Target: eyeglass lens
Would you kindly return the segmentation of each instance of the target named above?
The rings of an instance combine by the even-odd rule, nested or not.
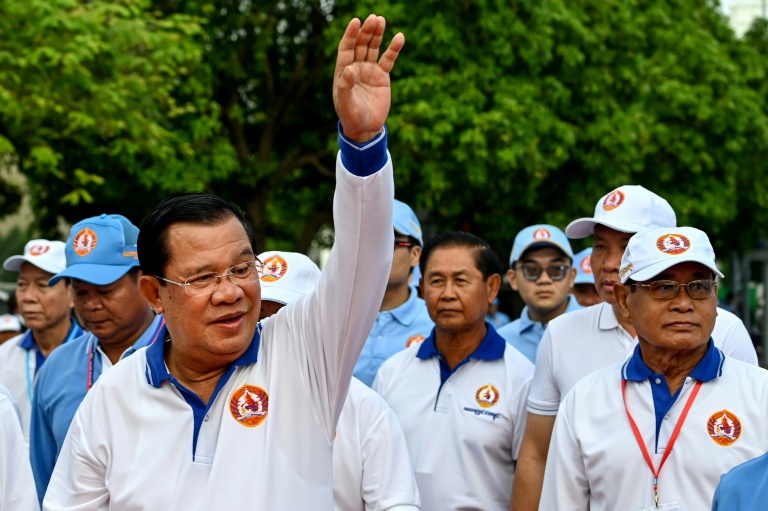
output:
[[[557,265],[549,266],[546,268],[533,264],[523,264],[521,268],[525,279],[531,281],[537,281],[545,270],[551,280],[556,281],[562,280],[565,278],[570,267],[567,265]]]
[[[665,299],[674,299],[678,294],[681,287],[685,287],[690,297],[696,299],[703,299],[712,296],[716,288],[716,283],[711,280],[697,280],[684,284],[674,281],[654,281],[647,285],[651,294],[654,298]]]

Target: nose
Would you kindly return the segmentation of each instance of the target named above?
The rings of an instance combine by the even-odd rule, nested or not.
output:
[[[536,284],[539,285],[551,284],[553,282],[546,270],[542,270],[542,271],[539,277],[536,281]]]
[[[670,301],[670,305],[671,309],[676,311],[683,312],[692,310],[694,306],[694,301],[689,295],[687,287],[683,286],[680,286],[677,296]]]
[[[241,287],[233,282],[231,274],[218,277],[215,289],[211,296],[211,300],[215,303],[231,303],[237,300],[243,295],[243,291]]]

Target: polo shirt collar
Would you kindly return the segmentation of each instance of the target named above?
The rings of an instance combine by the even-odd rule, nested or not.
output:
[[[606,302],[604,302],[598,305],[602,308],[599,313],[598,326],[600,330],[609,330],[617,328],[621,326],[616,315],[612,306]]]
[[[159,389],[162,382],[171,378],[164,360],[164,348],[165,342],[170,342],[170,336],[168,332],[167,325],[164,324],[157,337],[158,341],[162,339],[162,342],[154,342],[147,348],[146,355],[147,360],[146,371],[146,376],[148,383]],[[243,366],[255,363],[257,359],[260,343],[262,324],[258,323],[257,327],[252,340],[246,351],[230,365],[236,367]]]
[[[34,349],[38,349],[33,337],[31,329],[28,329],[24,334],[19,342],[18,346],[24,349],[28,351]]]
[[[419,299],[415,288],[410,288],[409,298],[401,305],[389,311],[396,320],[405,326],[409,326],[416,320],[419,315]]]
[[[495,360],[503,358],[507,342],[500,336],[489,322],[486,322],[487,333],[479,345],[466,359]],[[436,330],[434,327],[426,340],[422,342],[416,356],[421,359],[427,359],[436,356],[441,356],[435,345],[435,334]]]
[[[723,354],[719,349],[715,347],[712,338],[709,339],[707,351],[702,359],[691,372],[689,376],[697,380],[705,382],[710,381],[722,375],[722,367],[725,359]],[[622,378],[631,381],[641,381],[646,380],[655,374],[642,360],[639,343],[635,348],[632,355],[625,363],[622,369]]]
[[[519,326],[518,330],[520,333],[533,327],[538,323],[545,327],[547,325],[531,320],[529,313],[529,308],[526,304],[522,311],[518,325]],[[573,295],[568,295],[566,308],[563,312],[563,314],[583,308],[578,303]]]

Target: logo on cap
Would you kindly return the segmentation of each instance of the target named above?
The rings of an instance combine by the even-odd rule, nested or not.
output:
[[[48,252],[51,246],[47,245],[34,245],[29,248],[29,252],[28,250],[30,256],[40,256]]]
[[[91,252],[97,245],[97,236],[95,232],[86,226],[78,232],[74,238],[73,244],[73,248],[76,254],[80,256],[85,256]]]
[[[264,262],[261,272],[260,280],[264,282],[274,282],[282,278],[286,273],[288,269],[288,265],[286,261],[279,256],[274,256]]]
[[[708,420],[707,427],[710,437],[714,441],[719,445],[724,446],[729,446],[736,442],[740,437],[742,432],[742,426],[738,417],[727,410],[720,410],[712,415]]]
[[[419,343],[425,340],[425,336],[418,334],[408,339],[405,346],[407,348],[416,343]]]
[[[476,401],[480,407],[485,408],[489,408],[493,406],[498,402],[499,398],[499,392],[497,388],[493,385],[489,384],[478,389],[475,396]]]
[[[671,233],[659,237],[656,243],[657,249],[666,254],[673,255],[678,255],[687,251],[690,247],[690,240],[685,236],[678,234],[672,234]]]
[[[251,428],[259,426],[266,418],[268,413],[269,397],[265,390],[253,385],[246,384],[234,392],[230,401],[230,411],[233,418],[241,425]]]
[[[580,269],[586,274],[591,274],[592,272],[591,263],[591,259],[588,255],[582,259],[582,260],[580,264]]]
[[[548,230],[543,228],[540,228],[535,231],[533,235],[533,239],[549,239],[551,238],[551,234]]]
[[[603,210],[610,211],[619,207],[623,203],[625,196],[623,192],[619,190],[615,190],[606,196],[603,202]]]

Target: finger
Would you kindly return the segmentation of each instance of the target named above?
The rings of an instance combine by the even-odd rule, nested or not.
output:
[[[375,14],[371,14],[366,19],[362,26],[357,38],[354,55],[354,62],[361,62],[365,60],[368,52],[368,46],[375,32],[378,22],[378,18]]]
[[[347,65],[351,64],[354,60],[354,53],[356,41],[360,31],[361,23],[358,18],[353,18],[349,23],[339,44],[337,54],[337,59],[335,71],[335,76],[339,75]]]
[[[393,69],[396,60],[400,52],[404,45],[405,41],[404,35],[402,33],[398,33],[393,38],[389,46],[379,61],[379,67],[383,70],[388,73]]]
[[[368,49],[365,60],[372,63],[376,63],[378,59],[380,47],[383,39],[383,35],[386,27],[386,19],[380,15],[377,20],[377,25],[370,42],[368,45]]]

